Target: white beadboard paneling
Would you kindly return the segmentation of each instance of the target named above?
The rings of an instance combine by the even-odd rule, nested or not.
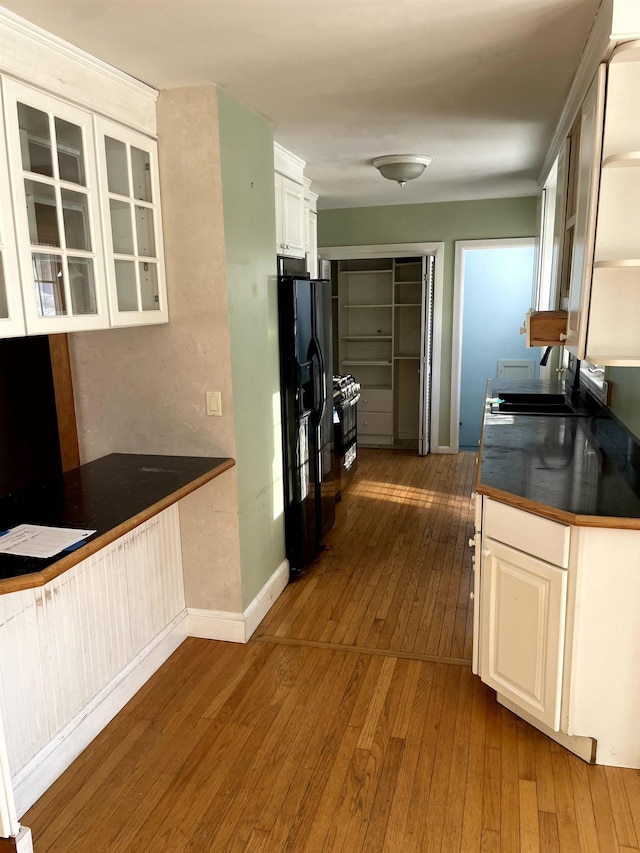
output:
[[[43,587],[0,596],[0,705],[4,717],[11,773],[15,775],[146,647],[185,608],[182,575],[178,506],[172,506]]]

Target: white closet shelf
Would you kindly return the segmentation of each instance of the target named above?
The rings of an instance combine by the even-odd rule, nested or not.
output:
[[[395,304],[396,309],[397,308],[403,308],[407,307],[414,308],[419,308],[421,307],[421,303],[401,303],[399,302]]]
[[[394,356],[395,361],[396,360],[419,360],[420,356],[416,354],[417,355],[410,355],[400,354]]]
[[[384,275],[389,276],[392,272],[391,267],[387,269],[357,270],[341,270],[341,275],[353,275],[357,276],[366,275]]]
[[[613,167],[635,167],[640,166],[640,151],[631,151],[610,155],[604,158],[602,164],[602,168]]]
[[[341,340],[348,341],[392,341],[392,335],[348,335],[346,336],[341,336]]]
[[[393,307],[390,302],[379,302],[375,304],[361,304],[350,302],[348,305],[342,304],[341,308],[391,308]]]
[[[341,365],[349,366],[353,366],[357,365],[361,366],[365,365],[378,366],[391,366],[392,363],[391,360],[378,360],[356,359],[345,359],[341,361]]]
[[[640,267],[640,258],[624,258],[626,259],[609,260],[605,259],[596,261],[594,263],[594,268],[598,269],[611,268],[611,269],[620,268],[625,268]]]

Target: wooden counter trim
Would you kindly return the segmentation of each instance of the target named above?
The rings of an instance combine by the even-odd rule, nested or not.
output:
[[[597,528],[608,528],[634,530],[640,530],[640,518],[599,516],[576,514],[525,498],[481,483],[481,461],[480,459],[476,485],[476,492],[506,504],[567,525]]]
[[[66,555],[40,572],[35,572],[7,579],[0,579],[0,594],[4,594],[43,586],[93,554],[105,547],[215,478],[235,466],[235,459],[228,458],[211,470],[131,517],[117,526],[89,541],[76,550]]]

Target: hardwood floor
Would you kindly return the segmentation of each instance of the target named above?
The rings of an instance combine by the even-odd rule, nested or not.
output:
[[[303,578],[289,585],[247,646],[189,639],[22,820],[33,829],[36,853],[187,853],[261,851],[282,853],[474,851],[594,851],[626,853],[640,849],[640,772],[589,766],[496,704],[494,694],[470,673],[471,615],[468,608],[471,520],[470,494],[475,465],[473,455],[417,457],[406,453],[363,451],[358,475],[337,510],[337,522],[324,552]]]

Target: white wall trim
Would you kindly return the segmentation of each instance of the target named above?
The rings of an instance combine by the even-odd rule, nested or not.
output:
[[[12,778],[17,813],[20,818],[70,765],[182,643],[187,637],[187,612],[183,610],[150,642],[77,714]]]
[[[528,247],[535,248],[535,237],[528,238],[505,238],[478,240],[455,241],[454,282],[452,332],[451,379],[450,452],[457,453],[459,449],[460,385],[461,377],[461,363],[463,328],[464,283],[465,261],[465,255],[467,251],[473,250]]]
[[[347,246],[318,247],[318,259],[329,260],[340,260],[397,257],[421,257],[433,255],[435,259],[434,276],[434,308],[432,342],[431,380],[431,402],[429,447],[431,453],[447,453],[452,451],[440,444],[439,426],[441,385],[440,379],[442,360],[442,333],[444,282],[444,242],[419,242],[415,243],[405,243]]]
[[[222,611],[192,608],[188,608],[188,636],[207,639],[244,643],[248,641],[273,604],[287,585],[289,578],[289,563],[285,559],[258,594],[243,612]]]

